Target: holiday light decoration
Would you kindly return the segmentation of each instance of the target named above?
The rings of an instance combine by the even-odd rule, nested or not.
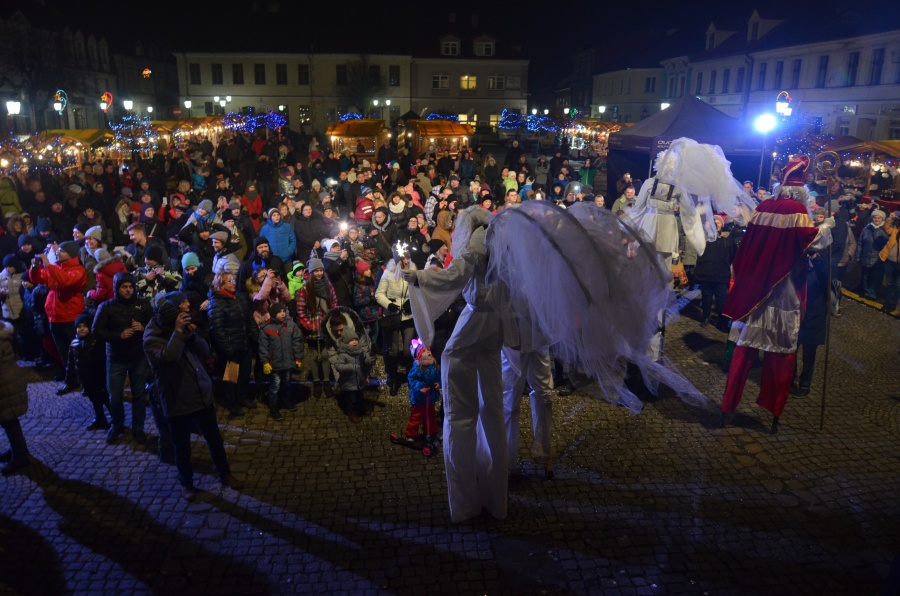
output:
[[[354,112],[342,114],[339,119],[340,122],[345,122],[349,120],[358,120],[363,118],[361,114]]]
[[[142,71],[142,77],[146,79],[151,77],[152,73],[151,69],[145,67]]]
[[[54,174],[58,174],[67,169],[78,166],[79,156],[83,150],[81,143],[69,140],[59,135],[34,134],[26,137],[5,137],[0,140],[0,175],[12,174],[39,170]]]
[[[436,120],[443,120],[448,121],[459,122],[458,116],[452,115],[447,115],[439,114],[432,111],[425,119],[429,121]]]
[[[114,148],[121,150],[129,150],[134,154],[138,152],[145,152],[158,148],[158,137],[152,127],[149,116],[144,116],[130,112],[122,116],[118,121],[110,122],[110,127],[115,136]]]

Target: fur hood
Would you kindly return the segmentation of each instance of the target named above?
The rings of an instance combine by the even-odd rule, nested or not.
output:
[[[118,261],[119,262],[123,262],[122,254],[116,253],[111,255],[105,251],[101,252],[97,251],[94,256],[100,256],[96,265],[93,270],[95,274],[99,274],[107,266]]]

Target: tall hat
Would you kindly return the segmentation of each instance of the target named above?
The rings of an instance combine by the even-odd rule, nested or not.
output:
[[[783,169],[778,192],[779,197],[788,197],[805,203],[808,197],[808,192],[805,187],[806,176],[810,165],[810,160],[808,156],[804,155],[792,156],[787,164]]]

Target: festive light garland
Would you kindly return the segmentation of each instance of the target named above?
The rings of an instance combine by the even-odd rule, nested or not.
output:
[[[339,119],[340,122],[345,122],[349,120],[359,120],[364,118],[361,114],[354,112],[346,113],[341,115]]]
[[[425,118],[427,121],[438,120],[443,120],[448,121],[459,122],[458,116],[452,115],[445,115],[432,112]]]
[[[109,125],[114,134],[115,141],[114,146],[118,150],[147,151],[158,149],[158,136],[152,127],[150,117],[132,113],[123,115],[118,121],[110,121]]]
[[[45,170],[52,174],[58,174],[69,168],[77,166],[78,162],[78,155],[82,150],[81,143],[66,140],[60,136],[43,136],[39,134],[33,134],[26,137],[19,137],[15,136],[0,138],[0,174],[4,175],[37,170]]]

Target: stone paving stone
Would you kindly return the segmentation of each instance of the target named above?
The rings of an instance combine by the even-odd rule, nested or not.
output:
[[[646,399],[643,412],[636,416],[579,392],[554,402],[555,481],[544,480],[541,464],[531,461],[529,424],[523,423],[519,451],[526,477],[511,484],[508,520],[481,518],[460,526],[449,522],[443,461],[390,445],[386,434],[402,429],[408,414],[408,395],[388,396],[385,390],[366,394],[373,411],[358,424],[350,424],[331,400],[310,398],[306,385],[297,385],[300,407],[276,424],[261,407],[237,419],[219,418],[232,468],[247,484],[242,492],[220,486],[202,439],[194,436],[192,460],[200,493],[193,505],[181,500],[174,469],[126,436],[112,447],[84,428],[91,418],[91,406],[78,392],[56,397],[57,384],[30,367],[21,369],[29,382],[30,412],[21,421],[37,463],[25,474],[0,480],[0,553],[20,552],[18,569],[0,555],[0,593],[261,593],[326,592],[363,594],[414,593],[426,585],[447,594],[612,594],[879,593],[898,545],[900,530],[900,394],[896,366],[900,321],[848,300],[842,317],[832,320],[825,426],[819,430],[825,349],[821,348],[810,397],[789,399],[778,436],[768,435],[771,416],[755,405],[760,368],[753,368],[733,427],[719,430],[717,408],[725,383],[724,334],[699,326],[695,302],[666,331],[666,353],[710,399],[710,408],[691,408],[665,392]],[[150,415],[145,431],[156,434]],[[523,421],[531,416],[525,399]]]

